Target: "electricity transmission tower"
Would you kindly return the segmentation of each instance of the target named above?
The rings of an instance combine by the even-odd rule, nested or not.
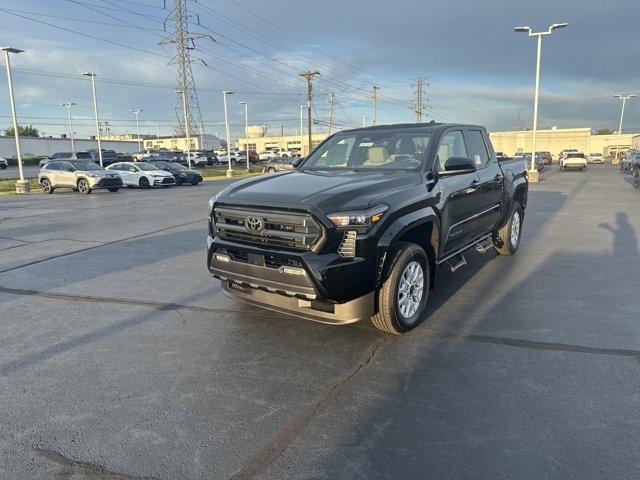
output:
[[[423,121],[424,103],[424,78],[417,78],[414,85],[416,88],[414,104],[414,112],[416,115],[415,119],[417,123],[421,123]]]
[[[172,43],[176,45],[176,54],[169,63],[178,66],[177,72],[176,91],[185,93],[177,95],[175,110],[177,122],[176,133],[181,135],[186,134],[185,121],[189,127],[189,136],[199,136],[199,129],[204,129],[197,93],[191,66],[194,61],[191,57],[191,50],[195,50],[195,39],[206,38],[216,41],[210,36],[205,34],[193,34],[188,31],[189,19],[195,17],[199,25],[199,16],[188,13],[187,0],[173,0],[173,7],[165,22],[165,31],[167,21],[173,22],[173,32],[165,39],[161,41],[160,45]],[[207,65],[202,59],[197,60]]]

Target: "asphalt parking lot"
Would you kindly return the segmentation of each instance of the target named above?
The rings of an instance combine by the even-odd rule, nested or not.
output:
[[[176,479],[181,478],[394,478],[571,479],[636,478],[640,469],[640,295],[638,291],[640,196],[616,167],[595,165],[586,172],[559,172],[555,164],[531,190],[521,249],[514,258],[471,252],[467,266],[453,275],[440,271],[427,322],[407,336],[387,337],[365,323],[340,328],[311,323],[244,306],[224,297],[205,267],[207,199],[228,182],[207,182],[196,187],[95,193],[87,196],[62,191],[47,195],[0,198],[0,478]]]

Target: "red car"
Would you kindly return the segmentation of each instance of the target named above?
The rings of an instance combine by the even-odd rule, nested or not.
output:
[[[249,162],[251,163],[255,163],[260,162],[260,159],[256,151],[249,151]],[[245,152],[246,151],[239,151],[238,154],[244,156]]]
[[[539,152],[540,156],[542,157],[544,165],[545,164],[552,164],[553,162],[553,158],[550,152],[546,151],[541,151],[543,152]]]

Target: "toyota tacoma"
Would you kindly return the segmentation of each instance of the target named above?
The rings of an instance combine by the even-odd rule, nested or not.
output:
[[[241,301],[302,318],[340,325],[370,318],[377,329],[396,334],[407,332],[425,320],[429,291],[434,288],[438,265],[452,272],[465,265],[464,251],[473,248],[481,252],[494,250],[503,255],[513,255],[519,247],[528,193],[527,171],[523,160],[498,160],[485,129],[481,126],[430,123],[420,124],[387,125],[337,132],[315,148],[308,157],[294,161],[295,170],[247,179],[230,185],[210,200],[206,263],[211,274],[222,282],[224,292]]]

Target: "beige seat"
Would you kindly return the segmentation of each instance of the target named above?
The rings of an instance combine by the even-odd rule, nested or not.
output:
[[[385,147],[370,147],[368,150],[368,159],[362,165],[381,165],[387,163],[389,160],[389,153]]]

